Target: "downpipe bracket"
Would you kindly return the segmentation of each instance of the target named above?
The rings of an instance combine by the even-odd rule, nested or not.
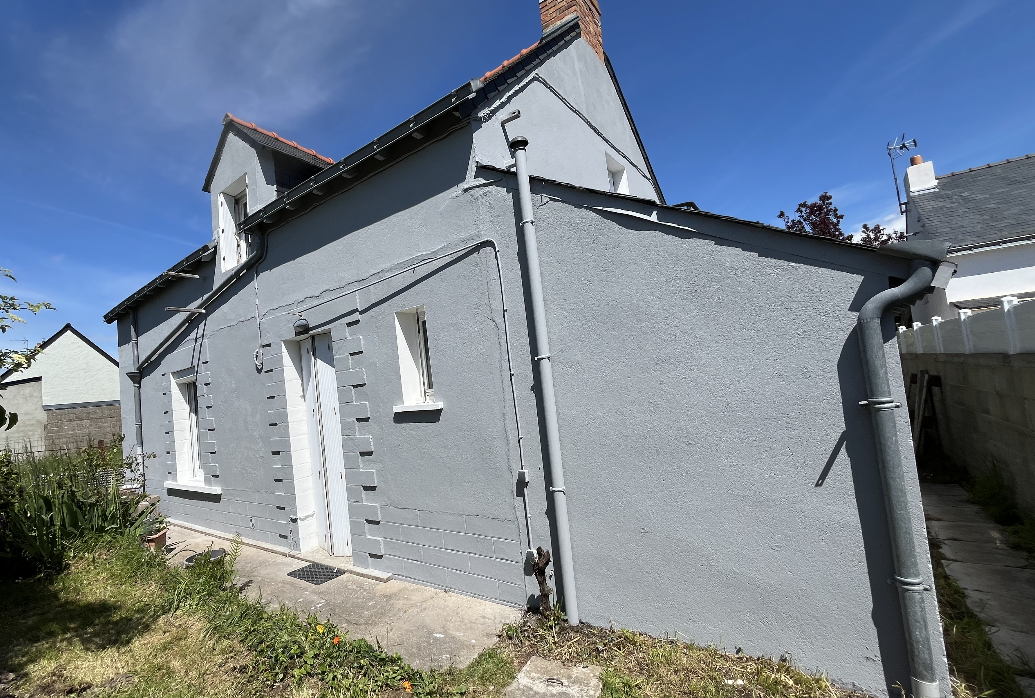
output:
[[[902,403],[895,402],[893,398],[889,397],[877,397],[875,398],[869,398],[858,403],[860,406],[869,407],[875,410],[884,410],[900,408]]]
[[[907,578],[895,576],[886,582],[890,585],[896,585],[904,591],[914,593],[919,593],[932,590],[932,586],[924,583],[922,579],[916,578]]]

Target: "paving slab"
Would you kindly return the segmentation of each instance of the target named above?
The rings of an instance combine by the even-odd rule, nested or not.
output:
[[[936,504],[928,504],[924,502],[924,509],[925,518],[929,521],[947,521],[961,523],[978,523],[985,524],[989,519],[977,505],[966,503],[961,503],[950,505],[940,503]]]
[[[996,649],[1006,662],[1016,668],[1030,670],[1035,669],[1035,634],[993,626],[988,626],[989,637]]]
[[[1005,535],[997,525],[990,521],[983,523],[967,523],[948,521],[926,521],[929,535],[940,540],[956,540],[980,542],[986,542],[993,545],[1000,543],[1005,543],[1007,539]]]
[[[521,618],[522,610],[484,600],[397,580],[383,582],[348,573],[319,585],[288,577],[287,573],[308,565],[308,561],[245,545],[236,564],[236,579],[249,597],[286,605],[302,615],[310,613],[332,622],[355,638],[363,638],[391,653],[397,652],[414,667],[425,668],[464,667],[481,651],[496,643],[498,633],[504,623],[515,623]],[[184,528],[170,526],[168,550],[171,564],[180,564],[189,555],[209,548],[228,548],[227,540]],[[343,569],[351,566],[351,558],[332,558],[325,555],[316,561]]]
[[[956,500],[969,502],[969,495],[959,484],[920,483],[921,495],[925,500],[928,496],[942,500]]]
[[[996,566],[1014,567],[1023,568],[1028,566],[1027,556],[1019,551],[1000,545],[989,545],[983,542],[977,542],[953,540],[941,541],[941,551],[948,560]]]
[[[602,686],[599,677],[602,668],[589,665],[574,667],[567,667],[560,662],[532,656],[513,681],[506,689],[504,693],[505,698],[537,698],[542,697],[569,698],[596,698],[601,694]]]

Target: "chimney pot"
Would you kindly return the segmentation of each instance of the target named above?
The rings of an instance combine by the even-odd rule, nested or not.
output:
[[[923,157],[918,154],[911,156],[910,161],[911,166],[920,164],[924,162]]]
[[[604,54],[602,42],[601,19],[601,13],[598,0],[539,0],[542,29],[544,35],[573,15],[578,15],[582,37],[596,53],[602,62],[604,62]]]

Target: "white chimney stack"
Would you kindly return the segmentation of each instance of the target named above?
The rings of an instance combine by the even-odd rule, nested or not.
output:
[[[933,166],[933,162],[924,162],[922,156],[915,155],[910,158],[910,167],[907,168],[904,179],[905,188],[908,195],[919,193],[933,189],[938,185]]]

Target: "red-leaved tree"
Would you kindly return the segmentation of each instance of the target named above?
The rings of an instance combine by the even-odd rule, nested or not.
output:
[[[819,200],[814,202],[800,202],[795,211],[796,217],[793,218],[781,210],[777,217],[784,221],[786,229],[793,232],[809,234],[832,238],[840,240],[848,240],[849,236],[845,235],[841,228],[841,222],[844,217],[832,203],[833,196],[825,191],[819,196]]]
[[[856,240],[842,231],[841,222],[844,217],[833,204],[833,196],[827,192],[823,192],[817,201],[800,203],[795,210],[796,217],[792,217],[781,210],[778,216],[784,223],[786,229],[793,232],[816,235],[860,244],[873,247],[880,247],[893,242],[903,241],[907,238],[903,232],[890,230],[878,224],[871,226],[863,224],[860,232],[861,236]]]

